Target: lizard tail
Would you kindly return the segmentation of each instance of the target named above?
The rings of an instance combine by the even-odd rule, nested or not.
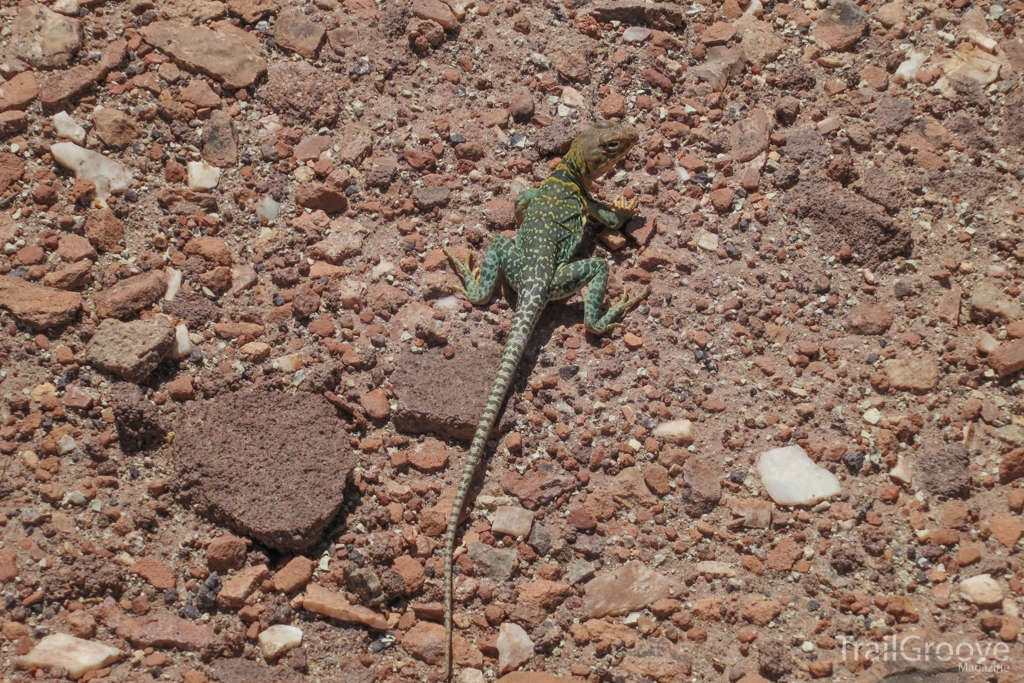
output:
[[[511,331],[502,354],[496,377],[475,434],[458,483],[446,532],[444,552],[445,628],[445,681],[450,680],[452,673],[453,593],[453,556],[458,525],[473,476],[482,458],[488,437],[493,427],[515,371],[523,355],[527,341],[544,307],[546,300],[530,302],[521,294],[519,298],[520,304],[513,318]]]

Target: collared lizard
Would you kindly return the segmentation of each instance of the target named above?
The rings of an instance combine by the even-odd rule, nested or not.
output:
[[[452,671],[453,554],[457,529],[471,481],[481,459],[488,438],[531,333],[548,301],[567,298],[587,286],[583,319],[587,330],[598,335],[622,324],[616,321],[649,293],[649,286],[633,298],[626,291],[620,301],[601,314],[609,276],[609,262],[600,258],[569,261],[581,241],[589,217],[606,227],[618,229],[634,216],[637,202],[619,198],[610,206],[594,199],[590,192],[591,182],[611,170],[627,154],[639,137],[632,126],[601,121],[575,138],[567,154],[540,187],[523,192],[516,200],[516,213],[521,225],[514,242],[499,234],[491,239],[480,267],[472,271],[469,262],[462,262],[445,247],[445,251],[466,286],[460,290],[475,306],[489,302],[501,273],[518,295],[518,302],[496,376],[461,473],[447,527],[444,550],[445,628],[445,680],[450,679]]]

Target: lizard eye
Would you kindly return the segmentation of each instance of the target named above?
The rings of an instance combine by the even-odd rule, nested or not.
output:
[[[619,148],[620,144],[618,141],[611,141],[606,144],[606,146],[608,149],[613,151]]]

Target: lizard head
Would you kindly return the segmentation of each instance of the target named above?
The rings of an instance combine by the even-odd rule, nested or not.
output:
[[[635,128],[627,124],[614,123],[609,121],[602,121],[593,125],[575,138],[565,158],[566,162],[577,170],[588,182],[597,179],[612,169],[629,151],[638,140],[638,134]]]

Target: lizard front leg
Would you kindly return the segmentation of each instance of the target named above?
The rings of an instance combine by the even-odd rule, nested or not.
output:
[[[629,200],[623,197],[619,197],[610,206],[596,200],[589,202],[588,213],[604,226],[613,229],[620,229],[638,213],[637,208],[638,202],[636,198]]]
[[[461,290],[468,300],[475,305],[485,304],[490,300],[496,287],[500,273],[505,272],[507,281],[518,290],[518,274],[520,270],[520,256],[514,244],[507,238],[500,234],[494,236],[489,244],[480,267],[475,271],[471,269],[468,261],[464,263],[453,255],[446,246],[442,247],[466,286]]]
[[[625,291],[619,302],[601,313],[609,277],[609,267],[606,260],[598,258],[592,258],[563,264],[559,267],[549,288],[549,299],[554,300],[568,297],[586,286],[587,290],[585,299],[584,322],[586,329],[592,333],[600,335],[616,327],[624,327],[618,320],[628,311],[650,293],[650,286],[645,287],[638,295],[632,297]]]

